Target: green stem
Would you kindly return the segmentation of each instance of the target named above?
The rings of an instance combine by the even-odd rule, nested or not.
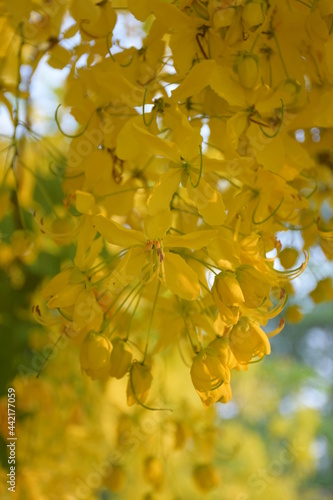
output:
[[[160,287],[160,281],[158,280],[157,288],[155,296],[151,314],[150,320],[148,328],[146,343],[142,364],[144,364],[145,360],[147,355],[149,342],[152,325],[153,320],[156,306],[158,298]]]
[[[289,75],[285,65],[281,50],[276,36],[274,32],[273,31],[273,36],[275,43],[276,44],[280,59],[285,73],[287,78],[289,78]]]
[[[145,409],[151,411],[170,411],[172,412],[173,410],[166,408],[156,408],[150,407],[144,404],[138,397],[135,390],[133,380],[133,373],[132,375],[133,369],[133,365],[132,363],[130,370],[130,383],[133,395],[138,404]]]
[[[268,216],[264,219],[260,221],[255,221],[255,217],[257,210],[259,206],[259,201],[253,213],[252,218],[252,223],[256,225],[258,225],[262,224],[266,222],[274,216],[277,212],[281,206],[284,200],[284,197],[282,197],[282,198],[278,205],[269,216]]]
[[[198,352],[198,347],[194,345],[194,344],[191,337],[186,320],[186,319],[183,312],[182,306],[177,295],[175,295],[179,308],[183,321],[188,338],[192,349],[195,354],[199,353]]]
[[[131,317],[128,324],[126,336],[124,340],[127,341],[129,337],[132,321],[136,313],[136,311],[140,302],[142,295],[142,288],[139,293],[137,302],[135,306]]]

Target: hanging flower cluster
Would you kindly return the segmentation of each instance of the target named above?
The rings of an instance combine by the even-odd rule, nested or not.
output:
[[[333,259],[333,232],[330,228],[333,175],[332,131],[333,73],[333,3],[327,0],[318,1],[236,0],[178,0],[172,3],[160,0],[129,0],[119,5],[112,1],[74,0],[55,4],[59,7],[55,15],[40,12],[34,2],[28,2],[10,17],[21,45],[18,53],[24,58],[24,47],[40,47],[48,39],[47,62],[53,68],[68,70],[63,97],[54,117],[66,147],[65,160],[57,155],[51,167],[62,180],[63,215],[44,215],[39,206],[33,217],[44,238],[63,246],[75,242],[75,255],[44,287],[32,310],[38,322],[54,326],[80,346],[81,370],[93,379],[128,377],[127,402],[155,409],[149,398],[156,360],[176,348],[184,361],[184,373],[189,371],[194,387],[205,406],[230,401],[232,370],[247,370],[250,364],[260,360],[271,351],[269,338],[282,331],[284,319],[267,334],[266,324],[281,313],[292,290],[290,281],[301,274],[308,261],[307,247],[318,243],[328,259]],[[125,22],[135,16],[142,46],[125,48],[112,36],[118,21]],[[282,246],[276,235],[282,231],[298,231],[304,239],[304,255]],[[28,245],[24,231],[16,234],[13,243],[19,255]],[[67,132],[65,116],[69,112],[81,126],[77,133]],[[14,163],[20,164],[20,154],[14,134]],[[72,20],[69,28],[61,28],[66,11]],[[13,116],[16,132],[18,125],[18,107]],[[6,3],[9,10],[19,2]],[[289,317],[297,318],[298,308]]]

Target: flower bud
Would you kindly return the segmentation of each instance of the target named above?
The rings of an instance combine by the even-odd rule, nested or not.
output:
[[[127,402],[128,406],[143,403],[147,400],[149,393],[152,381],[152,375],[150,369],[146,366],[142,364],[135,360],[132,364],[130,371],[130,376],[128,381],[127,390]]]
[[[90,332],[82,344],[80,354],[80,361],[82,370],[93,379],[100,378],[106,376],[111,353],[112,349],[112,345],[107,337]]]
[[[194,359],[191,369],[191,377],[193,385],[202,401],[205,406],[211,406],[225,396],[225,392],[224,383],[230,381],[230,369],[222,363],[225,358],[210,345],[209,346],[201,350]]]
[[[197,486],[201,491],[205,493],[210,491],[218,486],[220,482],[220,478],[218,473],[215,467],[210,464],[202,464],[204,465],[199,465],[194,469],[193,476],[195,482]]]
[[[209,347],[201,350],[194,360],[191,369],[191,376],[194,387],[201,392],[207,392],[211,390],[226,379],[229,379],[229,374],[213,350],[209,350]]]
[[[237,66],[238,75],[240,84],[246,89],[250,90],[254,88],[258,82],[259,74],[259,67],[257,58],[253,55],[247,54],[243,54],[240,61]]]
[[[127,373],[130,367],[132,359],[132,352],[130,346],[124,341],[118,337],[112,341],[113,349],[111,353],[110,360],[110,368],[109,372],[110,376],[115,378],[120,379]]]
[[[216,278],[212,290],[212,295],[215,302],[219,309],[222,319],[227,324],[233,324],[237,323],[239,315],[239,307],[244,301],[243,293],[239,283],[236,278],[235,273],[228,271],[220,273]]]
[[[108,476],[106,477],[104,482],[107,487],[114,493],[118,492],[122,490],[125,484],[126,475],[123,467],[119,465],[112,465],[112,470]]]
[[[158,457],[150,456],[145,459],[144,464],[143,476],[146,481],[151,484],[156,488],[159,489],[162,485],[164,481],[164,468],[162,462]]]

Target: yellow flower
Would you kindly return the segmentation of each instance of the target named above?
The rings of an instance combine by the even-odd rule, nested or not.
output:
[[[99,335],[94,333],[89,333],[88,335],[81,345],[80,358],[81,369],[90,377],[94,380],[98,378],[104,378],[108,376],[109,362],[112,349],[112,345],[108,338],[103,335]]]
[[[244,296],[240,285],[236,278],[235,272],[230,271],[223,271],[217,276],[216,276],[212,290],[212,294],[214,301],[218,307],[222,318],[228,324],[233,324],[237,323],[239,316],[239,307],[244,301]]]
[[[155,275],[159,277],[164,285],[173,293],[187,300],[196,300],[200,294],[200,285],[196,274],[180,254],[165,249],[184,248],[197,250],[208,244],[214,237],[216,233],[212,230],[204,230],[179,236],[165,235],[171,220],[162,212],[153,216],[148,216],[148,220],[145,226],[146,234],[140,231],[126,228],[114,221],[100,215],[94,218],[94,224],[96,228],[110,243],[128,248],[135,247],[136,257],[143,256],[142,264],[144,269],[149,256],[150,268],[146,273],[150,279]],[[136,264],[133,269],[131,259],[132,253],[130,249],[126,265],[122,265],[122,260],[117,271],[126,281],[131,282],[138,277],[142,279],[141,270]],[[158,233],[160,237],[156,238]],[[153,235],[154,239],[150,239]]]
[[[151,371],[149,367],[136,361],[135,360],[132,364],[130,371],[130,375],[127,386],[127,403],[129,407],[135,404],[143,404],[147,400],[151,386],[152,382],[152,376]]]
[[[43,298],[48,301],[47,304],[49,308],[64,308],[72,306],[75,304],[80,293],[84,290],[85,286],[83,282],[85,277],[73,268],[68,268],[57,275],[43,288],[42,293]]]
[[[220,482],[220,477],[217,470],[213,465],[209,464],[203,464],[195,467],[193,474],[194,480],[196,485],[202,492],[206,493],[212,490],[218,486]]]
[[[144,463],[143,476],[146,481],[151,484],[157,489],[160,489],[164,481],[164,469],[163,465],[161,461],[158,457],[154,456],[150,456],[145,459]]]
[[[248,365],[253,358],[257,357],[261,358],[270,353],[271,349],[268,337],[256,322],[246,317],[241,317],[238,322],[231,330],[229,338],[230,343],[230,347],[236,359],[240,365]]]
[[[218,345],[213,343],[199,352],[194,359],[191,368],[191,376],[192,382],[197,392],[205,406],[210,406],[221,399],[223,400],[228,399],[227,396],[229,392],[225,389],[224,384],[230,382],[230,371],[228,367],[224,362],[228,363],[227,356],[221,355],[221,350],[216,349]]]
[[[110,358],[110,368],[109,372],[110,376],[119,379],[123,377],[128,371],[130,367],[132,359],[132,351],[128,343],[127,343],[118,337],[114,339],[113,338],[112,343],[113,347]]]
[[[114,465],[113,463],[112,468],[112,469],[109,475],[105,478],[104,483],[111,491],[111,492],[115,492],[115,493],[120,491],[124,488],[125,484],[126,476],[125,471],[123,466],[119,465]]]

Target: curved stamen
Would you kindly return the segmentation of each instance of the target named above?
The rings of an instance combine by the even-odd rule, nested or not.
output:
[[[117,62],[111,51],[110,43],[109,42],[110,34],[112,34],[112,32],[109,32],[107,35],[106,40],[107,48],[110,56],[113,62],[117,63],[122,67],[127,67],[133,62],[134,56],[135,55],[131,55],[130,59],[127,63],[123,64]]]
[[[55,120],[59,130],[63,135],[69,138],[76,138],[80,137],[85,133],[88,128],[90,123],[93,116],[96,111],[99,111],[99,108],[93,111],[91,115],[88,120],[87,124],[85,126],[82,131],[76,134],[68,134],[63,131],[60,125],[58,118],[58,113],[59,109],[62,105],[63,104],[59,104],[55,112]]]
[[[190,169],[189,172],[189,176],[191,185],[193,188],[197,188],[199,186],[202,174],[203,164],[203,158],[202,149],[201,145],[199,145],[200,157],[200,161],[199,174],[197,182],[194,184],[192,180],[191,173]]]
[[[279,124],[277,130],[271,135],[266,132],[265,131],[261,125],[260,124],[260,129],[263,134],[268,138],[274,138],[277,136],[281,129],[284,117],[284,103],[282,99],[281,100],[281,116]]]
[[[145,126],[148,127],[152,124],[154,118],[154,114],[152,112],[152,116],[150,121],[148,123],[146,120],[145,111],[146,97],[148,89],[148,85],[145,89],[143,100],[143,104],[142,106],[143,110],[142,111],[143,121]]]
[[[268,216],[264,219],[260,221],[255,221],[255,217],[257,210],[258,209],[260,200],[259,200],[255,209],[252,215],[252,223],[256,225],[258,225],[262,224],[266,222],[274,216],[277,212],[281,206],[284,200],[284,197],[282,197],[282,198],[278,205],[269,216]]]

